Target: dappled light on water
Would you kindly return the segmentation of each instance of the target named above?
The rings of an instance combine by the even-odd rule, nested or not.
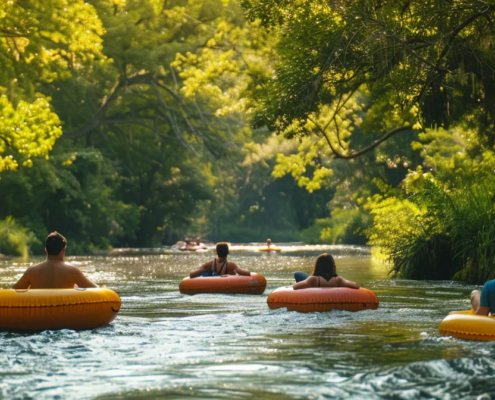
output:
[[[492,377],[495,373],[495,344],[460,340],[438,336],[438,324],[449,311],[468,308],[469,293],[474,287],[448,281],[425,281],[389,280],[386,267],[371,263],[369,249],[350,246],[333,247],[339,274],[375,292],[381,301],[379,310],[354,313],[342,311],[304,314],[268,309],[265,298],[277,286],[291,285],[293,271],[311,272],[317,252],[332,250],[315,248],[305,252],[303,245],[290,250],[275,254],[264,254],[251,251],[232,252],[230,258],[243,268],[262,273],[268,280],[267,290],[263,296],[229,295],[183,295],[178,292],[178,284],[187,273],[212,257],[214,252],[194,253],[173,252],[165,254],[73,257],[69,261],[79,267],[93,280],[117,291],[122,299],[122,310],[112,325],[89,331],[47,331],[39,333],[0,332],[0,392],[4,397],[75,398],[105,398],[179,396],[239,399],[251,396],[277,399],[294,398],[432,398],[457,398],[474,397],[495,391]],[[38,260],[33,258],[28,261],[3,260],[0,269],[0,286],[9,287],[24,271],[25,267]]]

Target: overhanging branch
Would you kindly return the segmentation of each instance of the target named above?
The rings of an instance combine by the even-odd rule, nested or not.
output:
[[[101,106],[92,119],[83,126],[75,130],[63,134],[63,138],[74,139],[83,136],[101,125],[108,110],[113,101],[118,97],[119,90],[124,87],[140,83],[149,83],[152,79],[152,73],[147,73],[145,74],[137,74],[127,78],[120,79],[117,83],[111,90],[109,95],[103,101]]]
[[[353,159],[358,157],[370,151],[397,133],[413,129],[409,126],[405,126],[391,130],[368,146],[358,151],[353,151],[349,154],[342,154],[337,151],[332,144],[325,130],[315,121],[310,118],[309,119],[317,128],[322,134],[326,140],[329,146],[333,153],[335,158],[346,159]]]

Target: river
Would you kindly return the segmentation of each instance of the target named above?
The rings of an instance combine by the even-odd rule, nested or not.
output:
[[[440,337],[437,326],[449,311],[469,308],[469,293],[476,287],[450,281],[390,280],[384,266],[373,261],[368,248],[352,246],[283,246],[281,253],[259,253],[253,245],[235,247],[229,258],[243,268],[262,273],[269,281],[263,296],[227,295],[181,295],[178,290],[179,281],[192,270],[213,257],[213,251],[186,253],[164,249],[109,256],[70,257],[69,262],[80,267],[89,278],[116,291],[122,298],[122,309],[112,325],[89,331],[48,331],[37,333],[0,332],[0,398],[77,399],[172,398],[187,397],[221,399],[319,399],[332,398],[379,399],[427,399],[488,398],[495,393],[495,342],[477,342]],[[354,313],[341,311],[305,314],[268,309],[266,302],[268,294],[277,287],[293,284],[293,271],[311,272],[316,256],[324,251],[335,254],[339,274],[375,292],[380,300],[380,309]],[[26,267],[41,259],[31,258],[27,260],[8,259],[0,261],[0,288],[8,288],[19,278]]]

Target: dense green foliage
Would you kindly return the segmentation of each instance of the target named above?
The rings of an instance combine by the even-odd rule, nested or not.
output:
[[[389,261],[393,275],[418,279],[460,279],[478,283],[494,276],[494,265],[495,131],[494,5],[480,0],[413,2],[292,0],[275,2],[267,0],[89,0],[15,0],[0,3],[0,252],[25,255],[31,242],[39,253],[46,232],[56,230],[67,235],[72,252],[128,246],[146,247],[170,244],[187,235],[234,242],[302,240],[309,243],[351,243],[376,245]]]
[[[13,218],[10,217],[5,220],[0,222],[0,254],[16,255],[26,257],[29,250],[29,245],[37,242],[33,235],[26,231],[26,229],[19,225]]]
[[[329,115],[326,121],[315,122],[319,134],[325,136],[336,157],[354,157],[378,145],[392,135],[402,133],[408,125],[418,129],[422,126],[443,126],[447,128],[469,116],[472,123],[484,128],[483,136],[491,143],[495,131],[492,125],[495,118],[495,79],[493,75],[493,31],[492,20],[495,15],[495,6],[485,1],[460,0],[450,1],[396,1],[392,2],[344,0],[337,2],[299,0],[274,3],[269,0],[244,0],[252,19],[260,18],[266,26],[280,31],[282,38],[279,45],[280,62],[275,66],[275,74],[261,99],[256,111],[256,123],[267,125],[280,132],[285,132],[296,123],[300,127],[291,134],[305,134],[303,124],[310,120],[316,121],[330,103],[338,109],[346,105],[354,92],[365,90],[370,98],[362,126],[364,133],[382,134],[389,130],[388,134],[364,148],[339,143],[341,138],[335,113]],[[485,107],[480,107],[481,98]]]
[[[269,42],[277,40],[257,26],[246,22],[239,4],[234,1],[180,0],[166,2],[153,0],[108,1],[41,1],[18,0],[7,2],[0,7],[0,95],[0,173],[0,220],[12,216],[41,242],[49,230],[58,230],[67,236],[72,253],[118,246],[146,247],[172,243],[186,235],[204,235],[211,240],[260,241],[271,235],[274,240],[299,240],[299,230],[309,227],[314,219],[326,216],[327,195],[312,196],[288,179],[275,181],[271,174],[274,161],[255,166],[245,162],[247,148],[263,142],[270,132],[250,130],[245,116],[244,99],[257,90],[256,80],[267,76],[272,52]],[[43,251],[40,245],[34,251]]]
[[[413,279],[459,279],[478,284],[495,277],[493,244],[495,240],[494,220],[495,216],[495,181],[493,177],[495,166],[495,156],[491,150],[484,150],[473,132],[462,130],[450,132],[441,130],[420,135],[423,144],[416,143],[423,153],[428,172],[424,171],[422,167],[410,172],[404,181],[402,189],[395,189],[381,185],[383,193],[376,195],[366,204],[375,219],[373,225],[368,231],[371,244],[379,246],[392,262],[394,274]]]
[[[493,25],[495,7],[488,2],[467,0],[422,2],[342,1],[337,3],[301,0],[274,3],[267,0],[244,0],[249,16],[281,37],[277,47],[278,59],[273,65],[273,73],[253,105],[255,126],[267,126],[287,138],[298,138],[299,148],[278,155],[274,176],[292,175],[299,185],[313,192],[323,187],[336,188],[332,201],[330,218],[320,220],[303,235],[311,242],[327,241],[331,243],[356,239],[353,235],[366,234],[370,244],[378,246],[390,263],[392,274],[407,278],[428,279],[449,279],[453,277],[479,283],[495,276],[494,267],[492,221],[495,188],[492,182],[494,153],[495,89]],[[343,167],[342,159],[350,161]]]

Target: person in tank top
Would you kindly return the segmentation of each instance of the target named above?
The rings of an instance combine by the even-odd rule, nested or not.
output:
[[[330,288],[337,287],[345,287],[355,289],[359,289],[359,286],[355,283],[347,280],[337,275],[335,262],[332,256],[325,253],[317,258],[313,272],[311,275],[306,274],[302,272],[296,272],[294,275],[297,283],[293,285],[293,289],[296,290],[315,287],[326,287]]]
[[[250,276],[250,272],[246,270],[241,269],[234,263],[227,260],[227,257],[229,253],[229,249],[228,244],[223,242],[216,245],[216,249],[217,257],[213,260],[204,264],[198,269],[190,273],[190,278],[215,276],[228,275],[236,275]]]

